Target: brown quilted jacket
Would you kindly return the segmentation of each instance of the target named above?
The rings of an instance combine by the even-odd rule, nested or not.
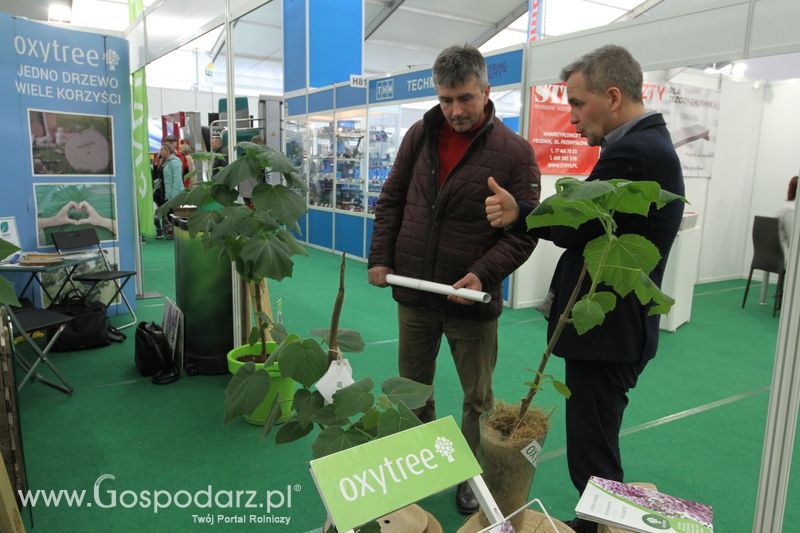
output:
[[[494,105],[489,101],[489,118],[440,189],[438,183],[437,129],[445,119],[438,105],[427,112],[422,120],[413,125],[403,139],[392,169],[377,204],[369,257],[369,266],[389,266],[397,274],[451,285],[471,271],[480,279],[484,290],[492,295],[491,303],[465,306],[447,301],[445,296],[399,287],[393,287],[393,297],[400,303],[420,306],[462,317],[477,319],[491,319],[499,316],[502,309],[502,280],[524,263],[534,249],[537,240],[527,234],[492,228],[485,217],[485,198],[492,194],[486,182],[490,175],[519,201],[539,205],[540,175],[533,151],[527,142],[494,117]]]

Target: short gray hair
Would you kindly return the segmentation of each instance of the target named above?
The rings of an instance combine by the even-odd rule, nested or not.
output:
[[[470,82],[472,78],[476,78],[482,91],[488,84],[488,77],[486,64],[483,56],[477,48],[466,44],[462,46],[451,46],[442,51],[435,60],[432,71],[434,84],[438,87],[453,88]]]
[[[566,82],[571,75],[577,72],[582,73],[585,78],[588,89],[593,92],[600,93],[613,86],[618,88],[624,96],[638,103],[642,103],[642,92],[643,76],[641,66],[626,48],[616,45],[605,45],[582,56],[562,69],[560,79]]]

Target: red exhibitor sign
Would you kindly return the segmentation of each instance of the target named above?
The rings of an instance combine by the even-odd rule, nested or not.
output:
[[[531,108],[528,137],[536,155],[541,174],[572,175],[589,175],[599,156],[599,147],[589,147],[585,139],[580,137],[571,123],[566,87],[563,83],[531,87]]]

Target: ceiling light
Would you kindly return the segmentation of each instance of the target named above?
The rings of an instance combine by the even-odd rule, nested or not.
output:
[[[72,15],[72,10],[71,6],[63,3],[52,3],[49,5],[48,16],[48,21],[54,22],[70,23]]]
[[[747,69],[747,64],[739,62],[732,63],[730,75],[735,78],[740,78],[744,77],[744,74]]]

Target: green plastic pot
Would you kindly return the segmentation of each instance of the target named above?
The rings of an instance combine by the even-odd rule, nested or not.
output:
[[[293,398],[295,390],[294,380],[281,377],[277,362],[266,368],[271,380],[271,386],[263,402],[248,416],[242,417],[250,424],[263,426],[270,412],[273,403],[277,395],[281,404],[280,413],[276,423],[283,423],[293,416]],[[261,351],[261,342],[254,345],[248,344],[231,350],[227,355],[228,369],[233,374],[247,362],[238,361],[240,357],[251,355],[259,355]],[[267,342],[267,354],[271,353],[278,345],[273,342]],[[255,363],[257,369],[264,368],[264,363]]]

